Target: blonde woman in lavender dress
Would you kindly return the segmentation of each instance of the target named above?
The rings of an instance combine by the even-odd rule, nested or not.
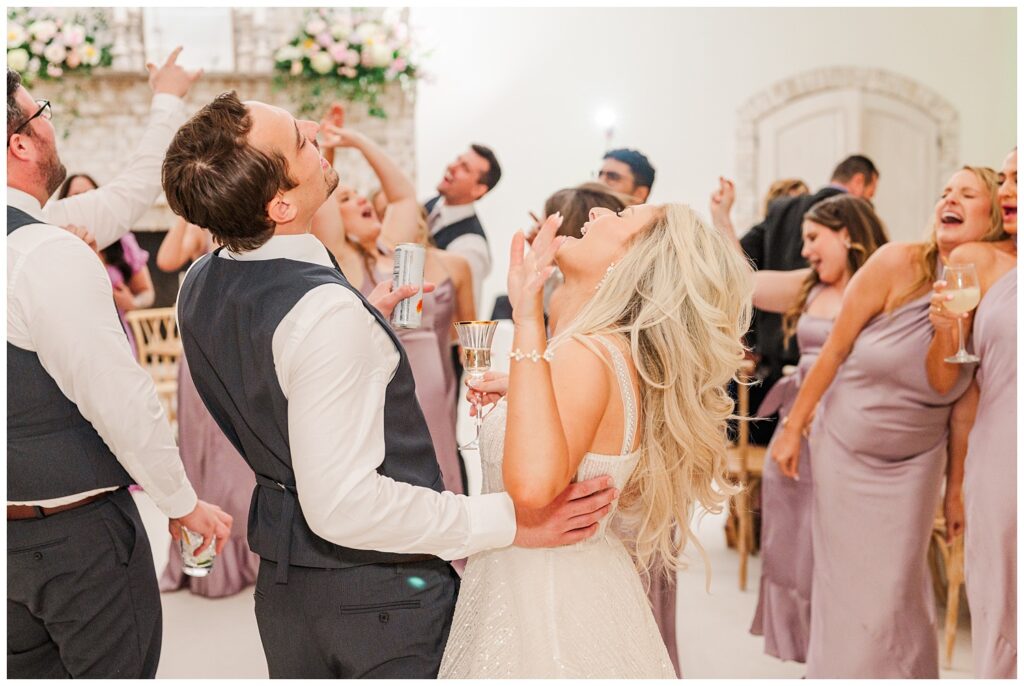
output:
[[[815,479],[812,530],[814,553],[810,642],[807,659],[808,678],[938,678],[938,656],[934,600],[925,558],[946,466],[951,411],[969,384],[969,370],[960,370],[948,393],[940,394],[929,386],[925,362],[932,334],[929,318],[930,286],[936,279],[941,264],[959,244],[1002,237],[1001,221],[993,217],[996,189],[994,171],[967,167],[952,176],[935,208],[935,226],[927,243],[891,243],[881,247],[851,279],[832,332],[803,383],[794,405],[773,445],[773,456],[786,476],[799,476],[801,433],[809,427]]]
[[[469,558],[440,672],[445,678],[675,678],[675,673],[646,597],[640,573],[670,573],[678,566],[684,545],[695,539],[688,522],[696,504],[718,512],[731,489],[725,478],[726,423],[733,407],[725,388],[743,358],[741,339],[750,317],[750,268],[722,237],[684,205],[637,205],[618,212],[593,208],[581,239],[555,236],[561,217],[548,218],[525,258],[522,232],[513,239],[508,286],[515,328],[508,392],[485,419],[481,441],[485,492],[507,491],[516,505],[529,509],[546,508],[569,482],[600,474],[611,474],[620,493],[618,507],[642,521],[635,544],[640,567],[603,519],[596,535],[582,545],[530,551],[509,547]],[[554,256],[565,277],[562,311],[551,343],[546,340],[541,294]],[[648,568],[652,558],[665,561],[665,568]]]
[[[754,305],[762,310],[784,314],[783,329],[787,336],[796,335],[801,352],[797,371],[775,383],[758,409],[759,416],[778,414],[782,421],[788,415],[804,377],[812,366],[829,334],[850,278],[880,246],[888,242],[884,226],[867,200],[843,194],[818,202],[804,215],[802,255],[812,267],[793,271],[761,270],[755,273]],[[773,449],[770,443],[761,486],[761,549],[762,569],[758,600],[750,632],[765,637],[765,653],[783,660],[805,662],[810,636],[812,571],[814,558],[811,527],[813,483],[809,445],[805,439],[801,445],[800,480],[787,479],[770,457]],[[738,251],[742,250],[730,223],[716,222],[716,227],[729,237]],[[726,197],[733,192],[731,183],[722,179],[720,193]]]
[[[1017,152],[1014,148],[1003,163],[998,199],[1004,228],[1009,237],[1006,241],[964,244],[951,252],[951,264],[975,264],[982,296],[975,314],[963,315],[969,326],[973,318],[973,349],[980,356],[975,379],[966,396],[974,401],[966,459],[949,467],[956,478],[947,500],[960,497],[965,521],[965,569],[967,594],[971,615],[972,654],[975,676],[982,678],[1016,678],[1017,572],[1016,443],[1017,421],[1016,405],[1017,217]],[[936,330],[929,356],[929,379],[935,389],[945,391],[956,379],[959,366],[944,362],[958,350],[956,316],[944,308],[946,282],[936,282],[931,317]]]

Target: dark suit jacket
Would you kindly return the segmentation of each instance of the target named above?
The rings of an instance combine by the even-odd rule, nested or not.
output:
[[[778,200],[772,204],[765,219],[747,232],[740,240],[741,246],[757,269],[786,271],[804,268],[808,265],[801,255],[803,216],[811,207],[822,200],[844,192],[836,187],[824,187],[813,194]],[[791,340],[788,346],[783,347],[782,316],[754,309],[752,334],[748,336],[748,342],[761,357],[759,373],[768,385],[781,376],[783,366],[798,363],[799,355],[795,342]]]

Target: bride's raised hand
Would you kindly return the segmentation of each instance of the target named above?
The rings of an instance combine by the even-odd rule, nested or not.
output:
[[[563,221],[560,213],[555,213],[546,219],[534,238],[529,252],[525,251],[526,241],[522,231],[517,231],[513,238],[510,257],[510,266],[508,276],[508,296],[513,309],[513,322],[520,323],[535,319],[543,320],[543,305],[542,300],[544,284],[553,271],[555,255],[565,240],[565,236],[555,236]]]

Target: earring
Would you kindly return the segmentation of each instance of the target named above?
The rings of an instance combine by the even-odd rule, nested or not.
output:
[[[603,286],[614,270],[616,265],[613,261],[607,268],[605,273],[595,288],[595,291],[598,291]]]

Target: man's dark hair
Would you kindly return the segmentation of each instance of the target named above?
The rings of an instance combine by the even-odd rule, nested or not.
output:
[[[470,146],[473,151],[485,159],[488,163],[488,171],[484,173],[480,176],[479,182],[487,186],[488,191],[492,190],[501,178],[501,168],[494,153],[489,147],[475,143]]]
[[[862,174],[867,184],[880,175],[873,162],[868,157],[861,155],[853,155],[848,157],[838,164],[832,174],[831,180],[835,182],[844,183],[849,181],[857,174]]]
[[[646,156],[637,150],[629,149],[615,149],[605,153],[603,159],[614,159],[627,165],[633,174],[636,187],[642,186],[652,190],[655,177],[655,169]]]
[[[230,250],[237,252],[252,250],[262,245],[273,235],[275,224],[266,213],[266,206],[280,190],[290,190],[297,185],[288,175],[287,162],[283,155],[262,152],[249,143],[247,137],[253,124],[251,114],[232,90],[221,94],[200,110],[177,131],[169,147],[162,167],[162,183],[170,209],[189,222],[208,229],[215,238]]]
[[[23,83],[20,74],[9,66],[7,69],[7,134],[9,138],[15,129],[21,124],[25,116],[17,102],[16,93]]]

